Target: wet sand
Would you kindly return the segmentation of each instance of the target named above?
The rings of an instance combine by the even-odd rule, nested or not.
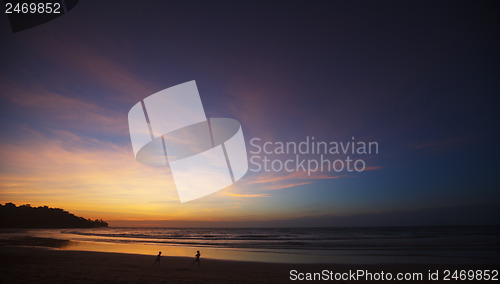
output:
[[[336,272],[349,272],[349,270],[365,269],[373,273],[382,271],[395,274],[399,272],[421,272],[426,278],[429,269],[433,270],[456,269],[460,267],[445,265],[430,265],[392,264],[370,265],[308,264],[287,264],[255,262],[230,261],[207,259],[201,259],[201,267],[191,265],[193,258],[162,256],[160,265],[152,266],[157,256],[147,255],[78,251],[66,251],[22,246],[2,245],[0,249],[0,283],[287,283],[308,282],[312,281],[290,281],[290,270],[296,270],[300,272],[315,272],[319,273],[326,269]],[[340,283],[380,283],[384,281],[369,281],[365,279],[360,281],[326,281]],[[425,279],[414,283],[449,283],[450,281],[429,281]],[[476,269],[499,268],[478,265]],[[390,281],[394,283],[405,283],[408,281]],[[453,282],[467,283],[470,281],[451,281]]]

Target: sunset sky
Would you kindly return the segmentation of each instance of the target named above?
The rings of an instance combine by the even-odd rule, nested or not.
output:
[[[43,205],[62,208],[80,216],[107,219],[114,226],[231,224],[300,226],[309,225],[467,225],[499,224],[494,214],[500,213],[499,136],[500,47],[498,43],[500,9],[497,1],[279,1],[270,3],[250,1],[83,1],[65,15],[47,23],[18,33],[12,33],[6,16],[0,22],[2,50],[0,54],[0,203]],[[229,117],[241,122],[248,150],[250,139],[258,137],[263,141],[304,141],[308,136],[323,141],[377,141],[380,153],[362,156],[368,166],[364,172],[316,172],[309,176],[304,172],[249,172],[234,185],[209,196],[181,204],[169,169],[146,166],[135,160],[130,141],[127,113],[134,104],[155,92],[192,80],[196,81],[207,117]]]

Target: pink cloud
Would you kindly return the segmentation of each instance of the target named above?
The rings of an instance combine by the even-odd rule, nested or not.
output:
[[[228,192],[228,193],[225,194],[232,197],[250,198],[266,197],[270,197],[270,195],[266,194],[241,194]]]
[[[285,174],[269,173],[265,175],[251,176],[246,178],[242,181],[242,185],[255,185],[258,189],[267,190],[276,190],[281,189],[290,188],[303,185],[311,184],[318,180],[336,179],[338,178],[345,177],[345,175],[330,176],[330,175],[318,173],[313,173],[312,175],[308,175],[307,172],[301,171],[299,172],[287,173]]]
[[[383,169],[382,168],[381,166],[368,166],[366,167],[365,167],[364,171],[371,171]]]

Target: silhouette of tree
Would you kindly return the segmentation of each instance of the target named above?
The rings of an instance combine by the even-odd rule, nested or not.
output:
[[[9,202],[4,205],[0,205],[0,228],[84,228],[107,227],[109,224],[101,219],[92,221],[92,220],[79,217],[60,208],[50,208],[46,206],[33,207],[29,204],[22,205],[18,207],[13,203]]]

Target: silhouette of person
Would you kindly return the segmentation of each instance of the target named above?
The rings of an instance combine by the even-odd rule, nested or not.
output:
[[[156,259],[153,265],[153,266],[156,265],[157,262],[159,266],[160,265],[161,253],[163,252],[159,251],[159,254],[158,254]]]
[[[192,264],[193,266],[195,262],[196,263],[197,263],[198,268],[200,265],[200,258],[199,260],[201,253],[200,255],[200,251],[197,251],[197,254],[195,255],[195,259]]]

